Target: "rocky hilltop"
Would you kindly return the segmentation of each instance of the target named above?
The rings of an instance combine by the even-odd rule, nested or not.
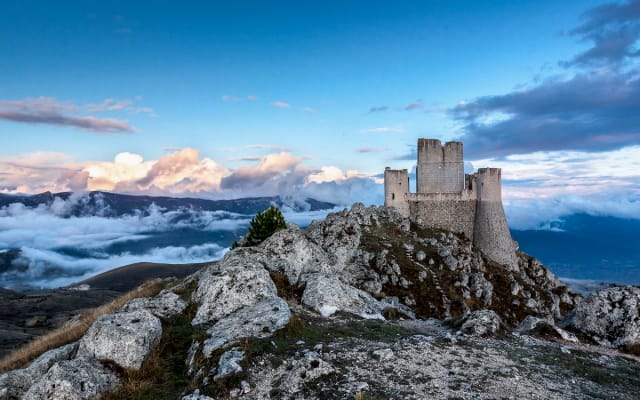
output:
[[[156,297],[133,299],[117,312],[99,317],[79,341],[48,351],[24,368],[0,375],[0,399],[177,398],[194,400],[215,398],[276,399],[410,399],[441,398],[482,399],[505,398],[558,399],[573,398],[635,398],[640,388],[637,358],[617,351],[637,352],[639,342],[640,288],[610,288],[582,300],[533,257],[518,252],[516,265],[504,266],[490,260],[466,239],[450,232],[422,228],[390,208],[365,207],[358,203],[349,210],[333,214],[303,230],[291,224],[259,245],[232,250],[222,259],[186,279],[166,281],[166,288]]]

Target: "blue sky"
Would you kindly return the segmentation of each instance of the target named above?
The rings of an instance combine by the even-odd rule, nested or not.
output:
[[[0,190],[7,193],[89,189],[225,197],[277,193],[299,189],[314,195],[344,201],[378,201],[381,188],[375,178],[385,167],[410,168],[415,164],[412,149],[418,137],[464,140],[466,157],[476,167],[490,164],[505,168],[507,202],[517,208],[535,201],[566,201],[568,195],[593,203],[603,188],[613,188],[636,209],[640,194],[638,173],[629,173],[638,165],[640,137],[632,113],[640,102],[637,80],[636,45],[640,18],[638,2],[566,1],[450,1],[286,2],[241,1],[237,2],[45,1],[5,3],[0,19],[0,159]],[[601,166],[619,158],[619,150],[627,161],[613,172]]]

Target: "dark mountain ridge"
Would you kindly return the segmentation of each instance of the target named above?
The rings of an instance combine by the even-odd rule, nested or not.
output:
[[[153,204],[164,209],[175,210],[189,208],[199,211],[222,211],[240,214],[254,214],[267,208],[273,204],[280,208],[288,207],[296,211],[313,211],[330,209],[336,206],[335,204],[310,198],[299,200],[291,197],[273,196],[244,198],[225,200],[213,200],[198,198],[183,198],[163,196],[129,195],[100,191],[92,191],[81,196],[73,202],[72,206],[65,212],[65,216],[76,216],[97,215],[107,217],[115,217],[133,213],[143,211]],[[45,192],[40,194],[30,195],[14,195],[0,194],[0,208],[15,203],[20,203],[28,207],[37,207],[41,205],[51,205],[57,199],[64,201],[71,200],[73,192],[63,192],[57,193]]]

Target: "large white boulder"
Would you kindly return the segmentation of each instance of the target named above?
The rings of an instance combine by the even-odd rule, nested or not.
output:
[[[259,248],[265,268],[271,271],[284,273],[287,277],[290,284],[295,285],[306,283],[306,276],[311,273],[323,272],[328,273],[333,272],[334,269],[330,262],[329,257],[325,251],[317,244],[310,240],[300,228],[294,225],[275,233],[261,244]]]
[[[160,320],[149,311],[142,309],[128,312],[121,312],[104,315],[97,319],[80,341],[78,356],[83,357],[94,357],[100,360],[111,360],[123,368],[136,370],[140,368],[143,362],[161,338],[162,332],[162,326]]]
[[[588,296],[576,307],[574,322],[575,327],[587,334],[602,345],[613,347],[640,343],[640,288],[627,286],[623,287],[613,287],[597,291]]]
[[[200,304],[192,322],[194,325],[198,324],[214,322],[228,315],[241,308],[251,306],[265,299],[277,297],[277,290],[267,271],[256,259],[246,252],[239,251],[228,252],[218,266],[209,267],[201,277],[198,288],[194,294],[194,300]]]
[[[367,319],[384,319],[381,313],[383,305],[368,293],[364,291],[343,283],[338,277],[321,274],[317,274],[308,278],[307,284],[302,297],[302,304],[315,310],[325,317],[329,316],[338,311],[341,311],[360,316]]]
[[[33,384],[24,396],[24,400],[72,400],[99,399],[105,393],[116,388],[119,384],[119,380],[115,373],[101,365],[97,360],[84,358],[56,362],[40,380]]]

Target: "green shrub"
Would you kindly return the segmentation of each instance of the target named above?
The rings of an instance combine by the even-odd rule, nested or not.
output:
[[[236,242],[232,245],[232,248],[248,246],[254,246],[260,244],[278,230],[286,228],[286,222],[280,210],[274,206],[271,206],[267,209],[259,213],[251,220],[248,232],[242,243]]]

